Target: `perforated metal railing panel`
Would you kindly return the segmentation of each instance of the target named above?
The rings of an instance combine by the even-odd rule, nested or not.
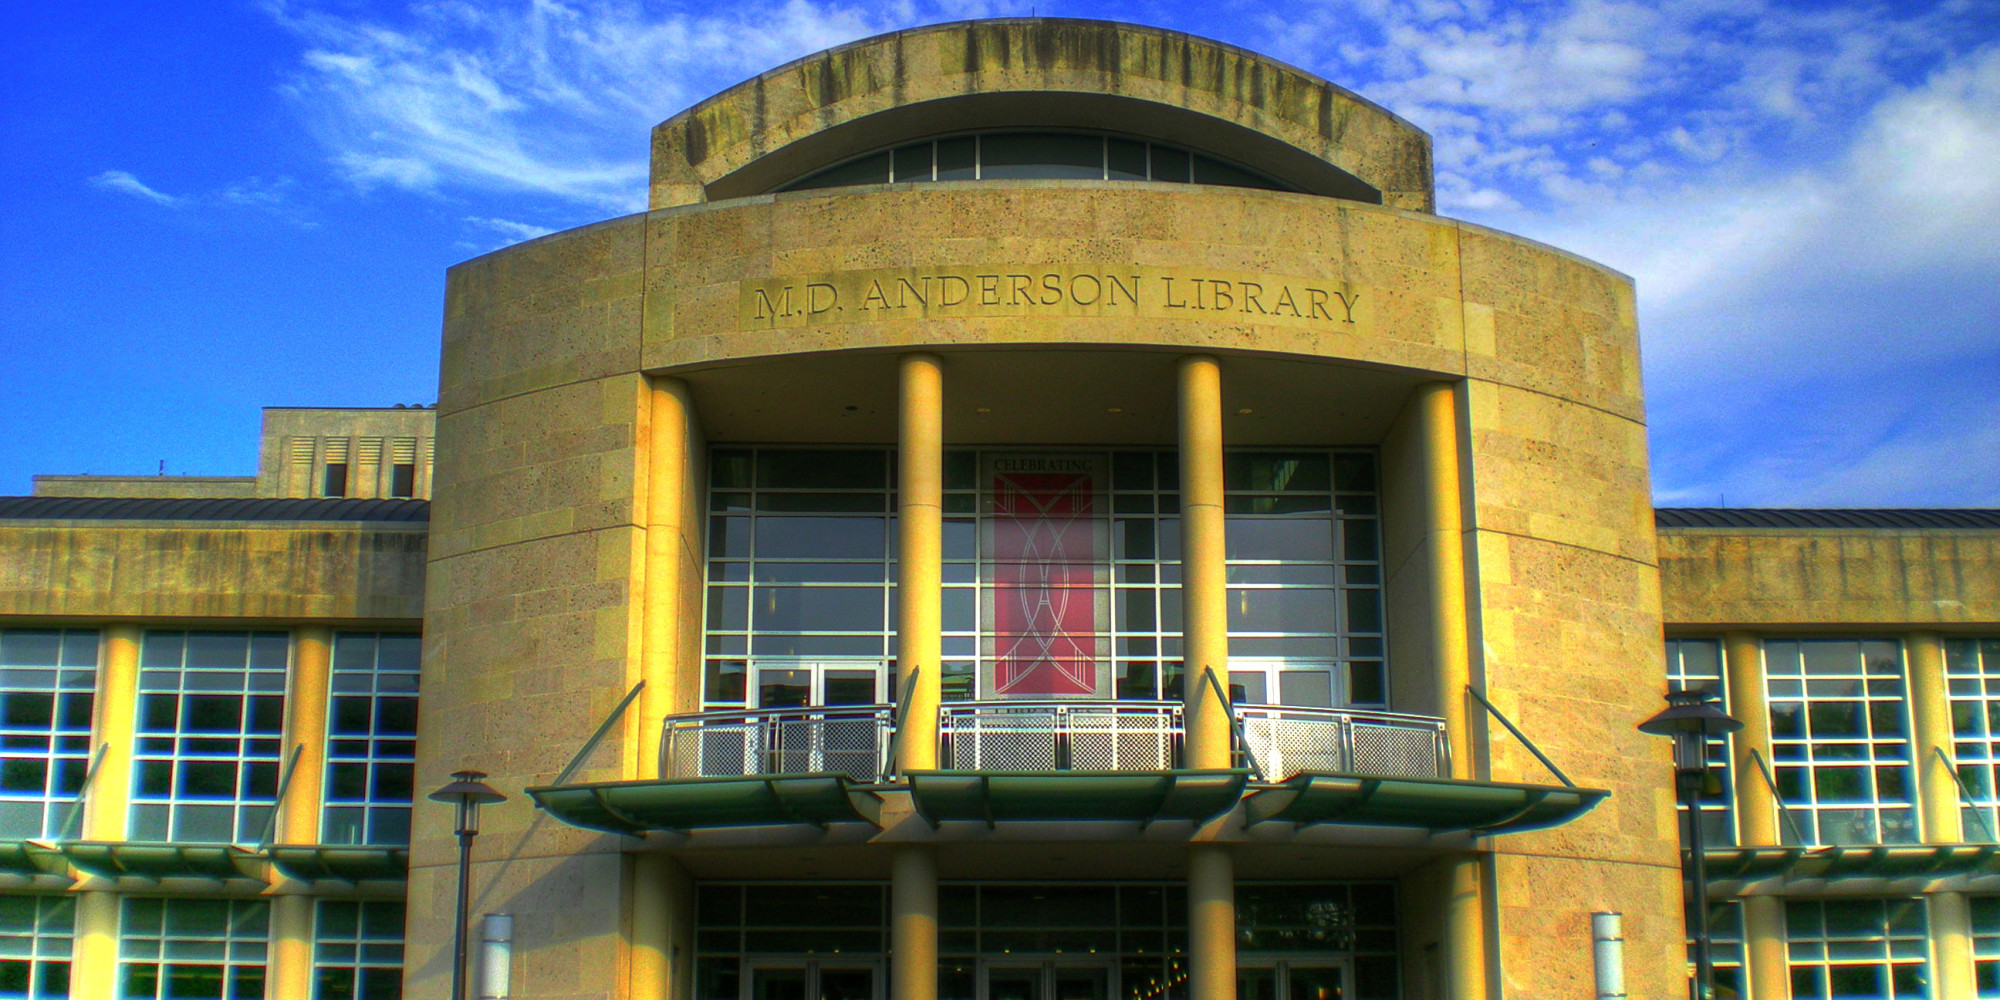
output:
[[[1277,706],[1238,706],[1245,745],[1269,781],[1307,772],[1372,774],[1390,776],[1435,777],[1444,775],[1443,721],[1428,717]]]
[[[894,712],[887,706],[830,707],[706,713],[668,718],[662,741],[662,775],[671,778],[725,777],[771,774],[842,774],[857,782],[877,783],[886,775]]]
[[[1179,703],[1126,702],[1122,703],[962,703],[945,706],[941,714],[945,767],[956,769],[1022,771],[1088,770],[1097,771],[1159,771],[1173,768],[1183,728]]]

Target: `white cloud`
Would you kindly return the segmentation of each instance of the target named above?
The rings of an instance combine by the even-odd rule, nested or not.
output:
[[[480,6],[446,3],[417,6],[404,18],[353,16],[304,3],[272,0],[266,10],[310,46],[287,87],[330,149],[332,161],[354,184],[423,190],[468,189],[536,194],[616,212],[644,207],[649,129],[701,96],[791,59],[894,26],[884,15],[913,17],[915,10],[799,0],[731,5],[700,13],[658,11],[635,0],[524,0]],[[952,11],[982,12],[986,5],[953,3]]]
[[[102,189],[134,196],[164,207],[179,207],[185,204],[185,199],[161,192],[143,183],[130,172],[119,170],[108,170],[89,178],[89,183]]]
[[[524,241],[551,234],[556,231],[551,228],[499,218],[475,217],[464,217],[463,222],[497,233],[508,238],[509,243]]]

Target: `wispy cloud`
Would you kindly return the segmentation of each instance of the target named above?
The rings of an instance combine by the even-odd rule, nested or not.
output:
[[[185,199],[167,194],[148,186],[131,173],[123,170],[108,170],[89,178],[89,183],[99,188],[132,196],[166,207],[179,207],[185,204]]]
[[[466,223],[499,234],[507,239],[508,243],[524,241],[548,235],[556,230],[550,228],[499,218],[469,217],[461,219]]]
[[[547,0],[485,5],[444,3],[416,6],[403,18],[358,17],[284,0],[273,0],[266,9],[309,47],[287,86],[319,131],[341,173],[358,185],[437,191],[453,189],[541,195],[602,210],[629,211],[644,207],[648,128],[701,96],[792,58],[896,26],[885,17],[915,17],[911,9],[807,2],[733,4],[702,13],[659,11],[631,0]]]

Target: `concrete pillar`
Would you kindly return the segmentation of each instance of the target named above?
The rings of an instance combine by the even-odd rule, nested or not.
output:
[[[1189,1000],[1236,1000],[1236,935],[1233,859],[1226,845],[1199,842],[1190,846],[1188,858]]]
[[[82,839],[100,841],[126,840],[137,717],[137,695],[142,629],[132,625],[111,625],[105,629],[96,686],[92,739],[92,754],[103,751],[86,794]],[[111,918],[115,933],[115,899]]]
[[[70,995],[79,998],[111,998],[117,996],[118,954],[121,896],[105,891],[84,891],[76,895],[75,925],[70,972]]]
[[[1961,800],[1955,774],[1954,732],[1946,678],[1942,635],[1924,630],[1907,636],[1907,658],[1915,785],[1922,839],[1929,844],[1963,843]]]
[[[1783,899],[1775,896],[1753,895],[1742,900],[1744,958],[1746,965],[1744,979],[1748,992],[1747,1000],[1789,1000],[1790,984]]]
[[[698,666],[683,663],[685,591],[682,570],[684,559],[699,563],[699,553],[688,553],[688,493],[700,486],[690,481],[693,467],[691,405],[687,384],[676,378],[655,378],[651,382],[648,416],[645,559],[640,675],[645,684],[638,701],[635,773],[640,780],[660,778],[660,743],[665,717],[680,711],[690,685],[699,690]]]
[[[630,996],[638,1000],[674,1000],[692,995],[693,962],[694,885],[689,876],[672,856],[661,853],[635,854],[632,865],[630,973]]]
[[[270,997],[301,998],[313,996],[314,897],[301,894],[285,894],[270,897],[269,951],[266,974],[266,995]]]
[[[1471,701],[1466,691],[1471,682],[1462,522],[1462,493],[1455,384],[1431,381],[1416,388],[1414,396],[1422,451],[1424,538],[1426,561],[1430,568],[1431,657],[1450,746],[1452,778],[1474,779],[1478,772],[1473,750]]]
[[[1972,997],[1979,995],[1975,978],[1971,917],[1967,897],[1960,892],[1939,892],[1927,895],[1929,924],[1934,965],[1931,975],[1934,997]]]
[[[943,388],[941,359],[927,353],[903,356],[899,368],[898,536],[899,540],[897,648],[899,683],[909,691],[908,702],[902,705],[902,730],[898,738],[898,771],[936,769],[938,758],[938,712],[941,696],[941,619],[943,464]],[[907,680],[916,671],[914,684]]]
[[[1227,596],[1221,384],[1219,360],[1199,355],[1182,358],[1178,367],[1179,456],[1183,547],[1182,580],[1184,646],[1185,758],[1189,768],[1220,769],[1232,766],[1231,727],[1227,705],[1215,688],[1228,686]],[[1208,684],[1204,674],[1213,672],[1217,685]],[[1228,989],[1234,990],[1233,971]]]
[[[1760,639],[1754,632],[1730,631],[1723,636],[1728,712],[1745,726],[1730,737],[1730,770],[1733,782],[1735,822],[1740,846],[1771,846],[1781,844],[1777,800],[1752,751],[1768,763],[1771,751],[1770,718]]]
[[[1488,995],[1488,940],[1482,895],[1484,884],[1481,857],[1467,857],[1451,863],[1445,906],[1445,943],[1447,967],[1446,996],[1451,1000],[1484,1000]]]
[[[327,734],[327,716],[329,704],[332,631],[325,626],[309,626],[295,629],[285,710],[283,750],[288,764],[294,748],[299,748],[299,756],[291,771],[276,830],[276,842],[286,844],[319,844]]]
[[[890,1000],[935,1000],[937,993],[938,950],[938,882],[935,850],[927,845],[908,845],[895,848],[891,857],[891,941]]]

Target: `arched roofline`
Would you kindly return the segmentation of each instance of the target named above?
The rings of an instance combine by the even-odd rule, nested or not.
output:
[[[652,139],[651,208],[660,209],[767,192],[778,185],[863,152],[950,132],[998,128],[1059,127],[1104,129],[1183,145],[1257,169],[1306,191],[1428,212],[1435,210],[1428,134],[1358,95],[1289,65],[1235,47],[1177,32],[1107,21],[1034,18],[955,22],[880,35],[805,57],[719,93],[655,127]]]

